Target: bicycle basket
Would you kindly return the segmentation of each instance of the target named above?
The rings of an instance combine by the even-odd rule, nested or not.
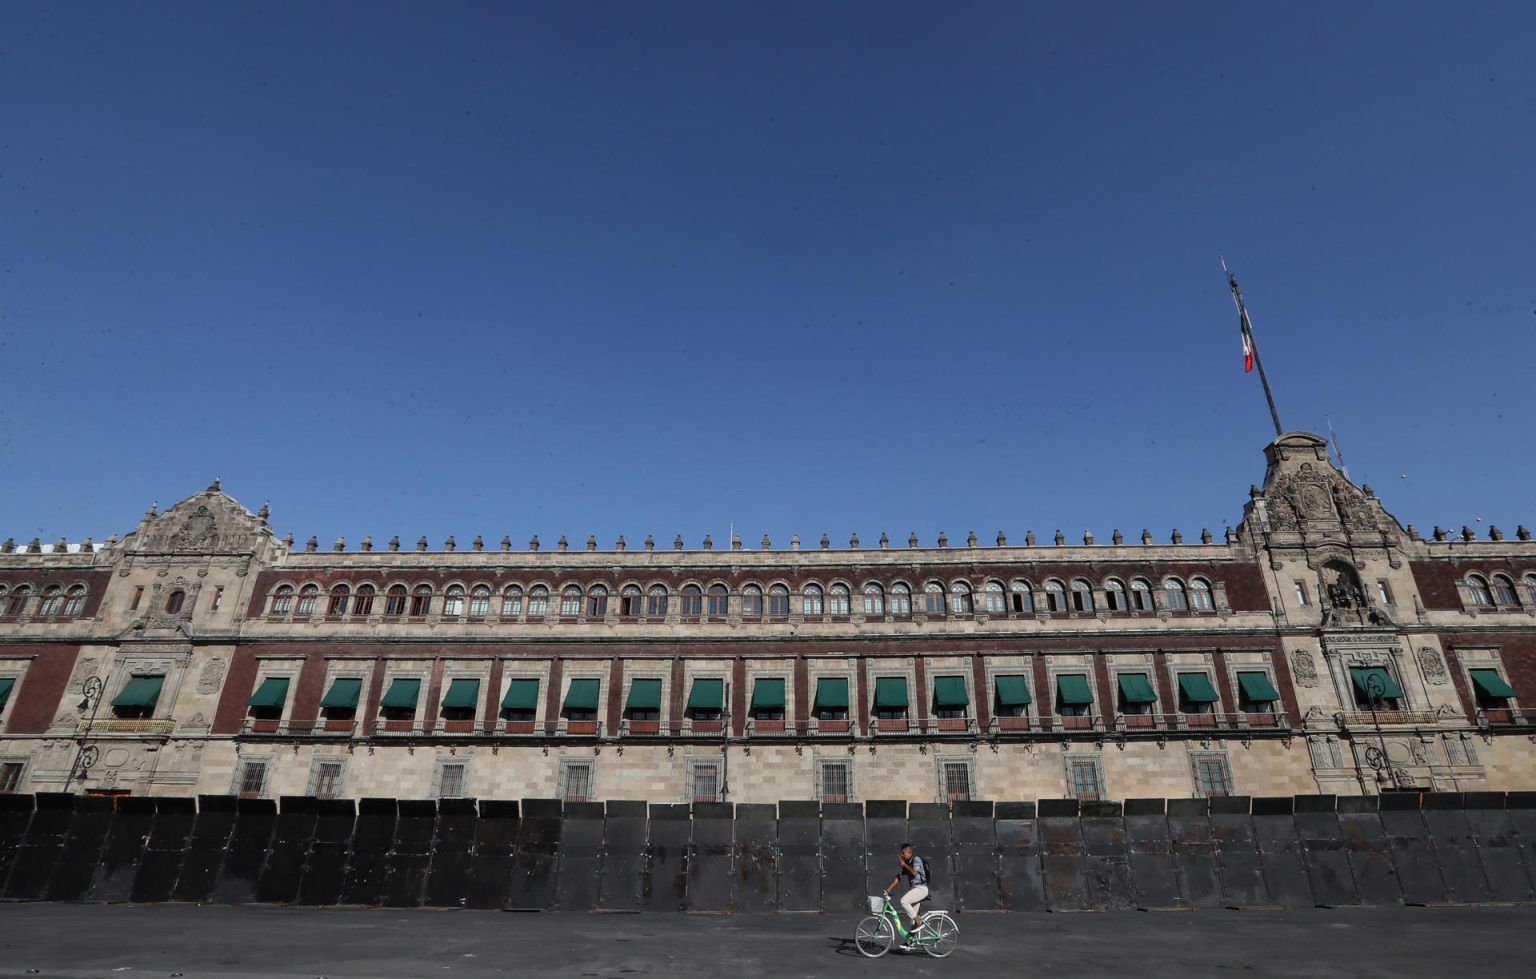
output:
[[[878,914],[882,912],[884,905],[884,901],[882,896],[869,896],[868,900],[871,913]]]

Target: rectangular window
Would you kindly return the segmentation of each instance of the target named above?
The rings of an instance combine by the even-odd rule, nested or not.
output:
[[[850,788],[849,765],[845,762],[823,762],[820,767],[819,778],[819,797],[823,803],[840,803],[849,801]]]
[[[223,586],[215,588],[214,594],[212,599],[211,610],[216,611],[220,609],[222,601],[222,597],[225,590]]]
[[[1307,606],[1310,604],[1306,585],[1304,581],[1296,580],[1294,584],[1296,602],[1298,606]]]
[[[719,768],[713,764],[693,764],[691,771],[691,790],[690,794],[692,802],[713,802],[718,799],[719,777]]]
[[[438,798],[458,798],[465,796],[466,766],[462,764],[446,764],[441,767],[440,773]]]
[[[260,798],[264,790],[268,765],[264,762],[250,761],[245,763],[240,780],[239,795],[244,798]]]
[[[1381,603],[1385,605],[1394,605],[1393,596],[1388,582],[1384,580],[1378,580],[1378,598]]]
[[[0,793],[15,793],[19,786],[23,770],[23,764],[19,762],[7,762],[0,765]]]
[[[314,775],[314,785],[312,793],[315,797],[322,799],[331,799],[340,794],[343,765],[339,762],[319,762],[316,767]]]
[[[591,794],[592,768],[589,763],[563,763],[561,774],[560,797],[567,802],[587,802]]]
[[[145,589],[141,586],[136,588],[129,607],[130,611],[137,610],[140,606],[142,598]]]
[[[970,766],[964,762],[948,762],[943,765],[943,774],[945,798],[948,801],[965,801],[971,799],[971,787]]]
[[[1193,761],[1196,789],[1202,797],[1223,797],[1231,794],[1231,781],[1226,759],[1218,754],[1207,756],[1194,756]]]
[[[1068,759],[1069,790],[1073,797],[1081,801],[1097,801],[1101,799],[1102,788],[1097,761],[1091,758]]]
[[[412,596],[411,601],[411,609],[410,614],[414,617],[422,617],[428,615],[430,611],[432,597],[430,593],[423,593]]]

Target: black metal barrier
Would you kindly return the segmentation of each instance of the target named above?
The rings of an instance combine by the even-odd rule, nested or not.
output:
[[[1507,903],[1536,902],[1536,792],[1158,800],[916,803],[906,802],[654,805],[623,801],[563,804],[554,800],[250,800],[227,797],[110,799],[57,794],[0,796],[0,897],[19,900],[247,903],[746,913],[807,911],[856,912],[897,873],[896,846],[910,840],[929,865],[932,906],[964,912]]]

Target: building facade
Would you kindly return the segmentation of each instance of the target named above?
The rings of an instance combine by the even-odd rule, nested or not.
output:
[[[1528,533],[1419,537],[1331,465],[1324,439],[1292,432],[1269,444],[1263,487],[1252,487],[1241,524],[1221,538],[1093,541],[894,542],[743,547],[656,545],[542,549],[472,543],[296,546],[214,485],[108,542],[0,547],[0,791],[113,793],[604,799],[731,802],[1171,797],[1439,790],[1510,790],[1535,788],[1536,548]]]

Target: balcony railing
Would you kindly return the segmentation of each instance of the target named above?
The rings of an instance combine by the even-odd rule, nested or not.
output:
[[[1339,723],[1345,728],[1372,728],[1378,725],[1383,727],[1398,726],[1434,726],[1438,721],[1438,714],[1432,710],[1386,710],[1384,711],[1341,711],[1336,716]]]
[[[168,735],[174,732],[177,723],[171,719],[120,718],[97,719],[92,725],[87,721],[81,721],[77,727],[77,733],[85,733],[88,727],[93,735],[111,734]]]
[[[1516,706],[1508,708],[1479,708],[1476,713],[1476,720],[1479,727],[1488,727],[1512,725],[1520,725],[1526,722],[1522,713]]]

